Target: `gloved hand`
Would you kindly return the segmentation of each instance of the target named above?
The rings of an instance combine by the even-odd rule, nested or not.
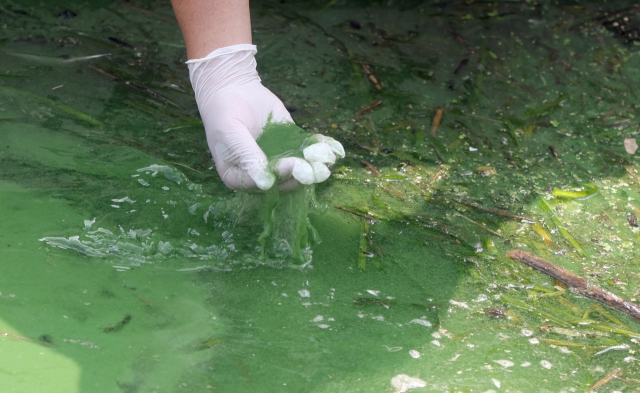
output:
[[[215,162],[217,170],[225,184],[232,189],[256,189],[269,190],[277,180],[279,188],[284,190],[296,188],[298,183],[309,184],[326,180],[330,173],[327,167],[335,162],[336,156],[344,158],[344,150],[341,144],[332,138],[317,134],[310,137],[309,144],[303,151],[305,159],[293,157],[283,158],[269,166],[267,158],[256,142],[267,121],[280,122],[293,122],[292,118],[280,100],[270,91],[262,85],[256,69],[256,62],[254,56],[257,51],[255,45],[241,44],[217,49],[202,59],[194,59],[187,62],[200,114],[204,123],[208,144]]]

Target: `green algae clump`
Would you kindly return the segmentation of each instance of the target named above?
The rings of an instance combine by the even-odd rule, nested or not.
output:
[[[311,135],[293,123],[283,122],[277,123],[269,121],[265,126],[262,133],[257,140],[258,144],[270,161],[273,159],[285,157],[303,157],[302,150],[305,142]]]
[[[311,261],[311,246],[320,242],[315,228],[311,225],[308,215],[317,208],[314,185],[306,185],[300,184],[297,189],[290,191],[280,191],[276,185],[260,196],[261,200],[259,216],[264,228],[258,240],[261,248],[261,255],[263,259],[293,260],[295,264],[308,265]],[[302,149],[306,146],[306,141],[311,135],[293,123],[282,123],[268,122],[257,142],[268,158],[271,165],[274,159],[288,157],[303,157]]]

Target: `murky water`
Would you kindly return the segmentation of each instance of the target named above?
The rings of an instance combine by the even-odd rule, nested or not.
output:
[[[624,139],[637,137],[638,12],[630,2],[375,2],[252,2],[254,36],[263,83],[281,97],[301,127],[342,140],[348,155],[333,167],[334,176],[316,187],[309,222],[321,241],[293,257],[290,248],[274,240],[263,258],[258,240],[264,229],[260,214],[266,196],[236,194],[226,189],[214,170],[189,84],[181,35],[168,2],[64,3],[6,2],[0,5],[0,245],[0,384],[6,392],[244,392],[393,392],[392,378],[403,373],[427,383],[410,391],[582,392],[599,383],[602,391],[637,391],[637,355],[640,325],[627,316],[581,296],[505,256],[510,249],[524,249],[567,268],[633,302],[639,297],[637,255],[640,176],[636,156],[625,151]],[[591,192],[593,183],[598,192],[587,200],[553,197],[553,189]],[[283,205],[278,216],[283,229],[291,206]]]

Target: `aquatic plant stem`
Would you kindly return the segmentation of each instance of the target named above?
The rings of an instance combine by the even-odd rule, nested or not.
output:
[[[525,222],[534,223],[536,222],[534,220],[523,216],[516,215],[498,210],[487,208],[473,202],[462,199],[451,199],[451,201],[474,208],[480,210],[490,213],[510,218]],[[449,198],[444,198],[447,199]]]
[[[335,208],[349,213],[366,219],[375,223],[376,219],[368,215],[362,214],[348,209],[338,205],[334,205]]]
[[[501,238],[504,238],[504,236],[499,233],[488,228],[482,224],[479,223],[459,213],[457,213],[458,216],[470,222],[487,231]]]

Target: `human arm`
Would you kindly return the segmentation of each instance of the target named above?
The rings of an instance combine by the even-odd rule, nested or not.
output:
[[[217,49],[239,44],[252,44],[251,24],[248,0],[171,0],[172,5],[182,32],[186,46],[188,59],[200,59]]]

